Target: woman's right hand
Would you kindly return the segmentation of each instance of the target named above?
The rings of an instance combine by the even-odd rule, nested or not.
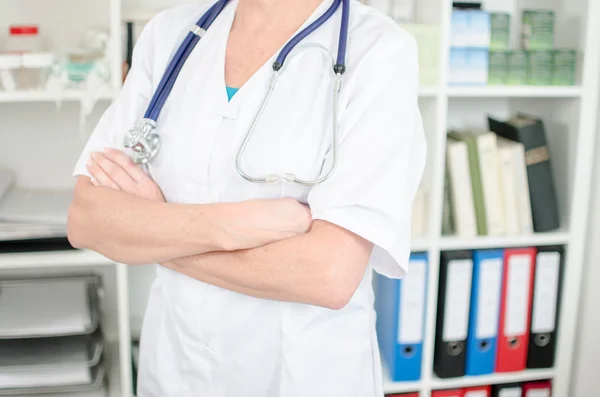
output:
[[[312,215],[309,207],[291,198],[268,200],[249,200],[232,204],[227,208],[229,221],[224,223],[223,227],[228,228],[227,233],[232,239],[232,250],[252,248],[264,245],[273,242],[307,233],[312,225]]]

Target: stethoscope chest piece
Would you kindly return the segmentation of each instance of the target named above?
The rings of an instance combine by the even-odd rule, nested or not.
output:
[[[155,121],[145,118],[136,126],[130,129],[125,136],[123,143],[125,147],[133,151],[133,155],[132,157],[135,163],[140,164],[145,164],[154,158],[159,151],[161,146],[161,140],[159,135],[154,132],[156,125]]]

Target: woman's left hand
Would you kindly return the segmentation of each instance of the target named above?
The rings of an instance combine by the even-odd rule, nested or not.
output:
[[[136,164],[124,153],[117,149],[107,148],[103,153],[99,152],[92,153],[90,158],[86,164],[88,170],[92,176],[91,180],[94,185],[106,187],[127,192],[138,197],[154,201],[166,201],[159,186],[144,172],[140,166]]]

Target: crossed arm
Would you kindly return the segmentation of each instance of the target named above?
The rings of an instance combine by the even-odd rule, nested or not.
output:
[[[75,196],[69,214],[69,238],[75,247],[93,249],[114,260],[130,264],[152,263],[157,262],[168,268],[213,285],[255,297],[309,304],[335,309],[343,308],[353,295],[363,276],[373,245],[354,233],[325,221],[310,222],[310,214],[305,207],[293,200],[256,200],[227,204],[186,205],[165,203],[159,188],[145,173],[126,156],[117,150],[109,150],[105,153],[97,153],[88,163],[88,169],[94,178],[80,177],[75,190]]]

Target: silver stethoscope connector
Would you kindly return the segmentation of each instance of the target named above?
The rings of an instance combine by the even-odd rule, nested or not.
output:
[[[154,132],[157,123],[153,120],[145,118],[136,126],[132,128],[126,133],[123,143],[125,147],[133,151],[133,161],[138,164],[145,164],[152,160],[156,156],[160,149],[161,145],[161,139],[159,135]]]

